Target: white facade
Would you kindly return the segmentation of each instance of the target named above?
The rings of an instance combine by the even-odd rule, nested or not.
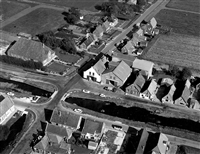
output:
[[[113,27],[117,25],[118,23],[118,19],[116,17],[113,22],[110,22],[110,26]]]
[[[53,52],[49,51],[48,54],[47,58],[42,62],[43,64],[43,66],[45,66],[49,64],[53,59],[57,57],[55,54],[55,52],[51,53]]]
[[[8,110],[7,111],[7,112],[0,117],[0,125],[4,123],[6,119],[10,117],[12,115],[17,111],[14,105]]]
[[[83,78],[95,81],[100,83],[101,81],[101,75],[98,74],[93,67],[89,68],[88,70],[84,71],[83,76]]]

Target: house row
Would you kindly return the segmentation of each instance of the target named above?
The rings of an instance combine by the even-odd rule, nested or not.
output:
[[[55,52],[45,45],[43,43],[24,38],[19,38],[18,41],[13,44],[7,51],[7,55],[13,57],[19,58],[25,60],[25,61],[29,60],[33,60],[35,62],[41,62],[43,65],[44,66],[48,65],[53,59],[57,57],[55,54]]]
[[[125,44],[121,50],[122,53],[125,54],[131,55],[135,55],[136,49],[137,51],[139,47],[142,48],[143,48],[147,47],[148,43],[148,38],[154,36],[154,35],[159,33],[158,29],[156,29],[157,23],[156,19],[154,18],[152,18],[149,22],[144,24],[142,23],[139,24],[137,28],[139,27],[139,29],[134,32],[132,31],[127,34],[127,38],[128,36],[130,40]]]
[[[85,37],[80,41],[78,45],[80,49],[85,50],[86,50],[92,45],[99,39],[103,36],[103,34],[109,30],[116,25],[117,25],[118,21],[118,19],[117,18],[113,18],[113,22],[109,22],[106,18],[103,23],[98,25],[94,30],[92,33],[87,33],[86,36],[87,37]]]
[[[104,127],[104,123],[102,122],[96,121],[92,119],[86,119],[81,116],[75,114],[60,110],[56,109],[54,109],[49,123],[47,123],[47,124],[44,137],[34,146],[34,151],[38,153],[53,153],[57,154],[64,153],[70,153],[72,150],[70,140],[72,137],[74,132],[79,132],[81,133],[81,137],[85,138],[84,139],[89,141],[87,149],[94,150],[97,148],[98,142],[100,140]]]
[[[152,75],[153,65],[155,65],[151,62],[145,60],[141,60],[136,58],[133,62],[132,66],[131,67],[126,63],[124,61],[116,62],[110,62],[104,54],[95,64],[85,71],[83,73],[83,78],[87,79],[91,81],[97,82],[101,84],[111,85],[114,86],[119,87],[123,86],[126,81],[133,71],[142,70],[141,72],[147,79],[151,77]]]

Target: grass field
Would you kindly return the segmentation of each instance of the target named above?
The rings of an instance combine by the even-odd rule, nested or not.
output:
[[[59,58],[60,60],[65,62],[68,63],[75,63],[81,58],[77,55],[74,55],[66,53],[67,54],[62,54],[58,52],[56,52],[56,54]]]
[[[27,33],[34,35],[42,32],[58,28],[61,25],[67,22],[64,21],[64,16],[61,14],[62,12],[56,10],[44,8],[39,8],[30,13],[25,16],[24,16],[10,24],[4,27],[3,30],[14,33],[24,32]]]
[[[2,19],[5,20],[14,15],[29,7],[30,6],[26,4],[22,4],[20,3],[3,1],[4,2],[0,2],[1,9],[0,10],[0,14],[2,15]]]
[[[55,62],[52,63],[46,68],[49,70],[55,72],[60,73],[64,72],[67,68],[70,68],[62,64]]]
[[[200,49],[199,38],[197,37],[190,37],[182,35],[170,35],[166,36],[161,36],[143,57],[144,58],[150,60],[168,64],[179,65],[177,66],[187,67],[198,70],[200,70]]]
[[[196,12],[200,12],[200,1],[198,0],[171,0],[166,6],[170,8],[173,8],[183,10]]]
[[[199,21],[200,17],[200,14],[189,13],[178,11],[163,9],[165,10],[161,10],[156,16],[156,18],[159,24],[168,26],[172,28],[172,32],[189,35],[200,36],[200,30],[199,32],[200,26]]]
[[[72,7],[77,7],[81,9],[89,10],[94,11],[98,11],[94,9],[94,6],[105,1],[106,0],[31,0],[37,2],[50,4],[59,6]]]

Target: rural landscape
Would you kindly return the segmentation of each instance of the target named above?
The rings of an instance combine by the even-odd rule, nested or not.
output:
[[[194,0],[0,0],[0,110],[0,153],[5,154],[200,154],[200,40],[200,0]]]

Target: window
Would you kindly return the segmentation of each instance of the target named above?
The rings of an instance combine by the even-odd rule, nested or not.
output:
[[[113,81],[114,80],[117,78],[113,77]]]
[[[94,76],[94,73],[91,74]]]
[[[112,79],[112,76],[110,76],[110,79]]]
[[[91,72],[89,72],[89,75],[91,75]]]

